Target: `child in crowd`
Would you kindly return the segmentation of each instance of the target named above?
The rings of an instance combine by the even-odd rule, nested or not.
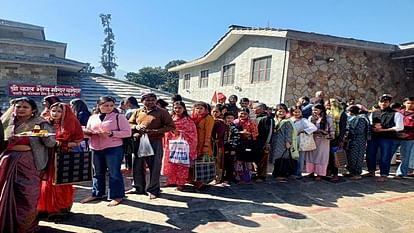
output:
[[[234,123],[235,117],[231,112],[225,112],[224,117],[226,128],[224,134],[224,167],[223,186],[229,186],[230,182],[234,182],[235,180],[234,171],[236,148],[238,146],[240,139],[239,129],[237,127]]]

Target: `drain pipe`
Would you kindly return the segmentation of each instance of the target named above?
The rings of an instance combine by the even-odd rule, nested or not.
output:
[[[284,58],[282,74],[280,90],[280,93],[279,102],[282,103],[282,99],[284,90],[285,80],[285,69],[286,67],[287,53],[288,39],[286,39],[285,44],[284,54]]]

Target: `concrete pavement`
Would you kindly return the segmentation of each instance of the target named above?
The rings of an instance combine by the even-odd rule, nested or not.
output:
[[[333,183],[328,180],[316,181],[310,178],[304,178],[300,180],[291,179],[287,182],[279,182],[269,178],[267,182],[241,185],[233,185],[229,187],[218,187],[212,186],[200,192],[195,191],[190,186],[183,192],[176,191],[172,188],[163,188],[161,198],[152,200],[143,195],[127,195],[127,199],[120,205],[115,207],[106,207],[108,202],[104,201],[88,204],[80,204],[79,200],[90,194],[90,182],[77,186],[76,200],[72,209],[73,214],[66,220],[59,223],[41,222],[42,232],[188,232],[325,232],[365,232],[414,232],[414,179],[404,179],[400,180],[392,179],[382,183],[376,182],[375,178],[365,178],[355,181],[343,177],[339,183]],[[130,187],[131,181],[126,178],[126,186]]]

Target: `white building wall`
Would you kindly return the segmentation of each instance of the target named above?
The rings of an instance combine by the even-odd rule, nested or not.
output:
[[[204,101],[210,103],[210,102],[215,91],[224,93],[227,97],[232,94],[236,94],[239,98],[246,97],[252,100],[258,100],[267,104],[273,106],[283,101],[285,89],[289,56],[289,42],[285,38],[281,38],[257,36],[244,36],[218,59],[216,61],[180,71],[179,88],[179,94],[187,98]],[[272,56],[271,70],[270,75],[270,81],[251,83],[251,76],[253,59],[260,58],[267,56]],[[235,64],[235,80],[234,85],[228,86],[221,86],[222,67],[229,64]],[[200,71],[209,69],[208,88],[199,88]],[[183,90],[184,74],[191,74],[190,85],[190,89]],[[235,89],[236,86],[240,87],[241,91]]]

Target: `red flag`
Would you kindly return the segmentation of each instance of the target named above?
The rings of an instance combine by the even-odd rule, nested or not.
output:
[[[218,102],[217,94],[216,91],[215,91],[211,100],[211,103],[217,104]]]

